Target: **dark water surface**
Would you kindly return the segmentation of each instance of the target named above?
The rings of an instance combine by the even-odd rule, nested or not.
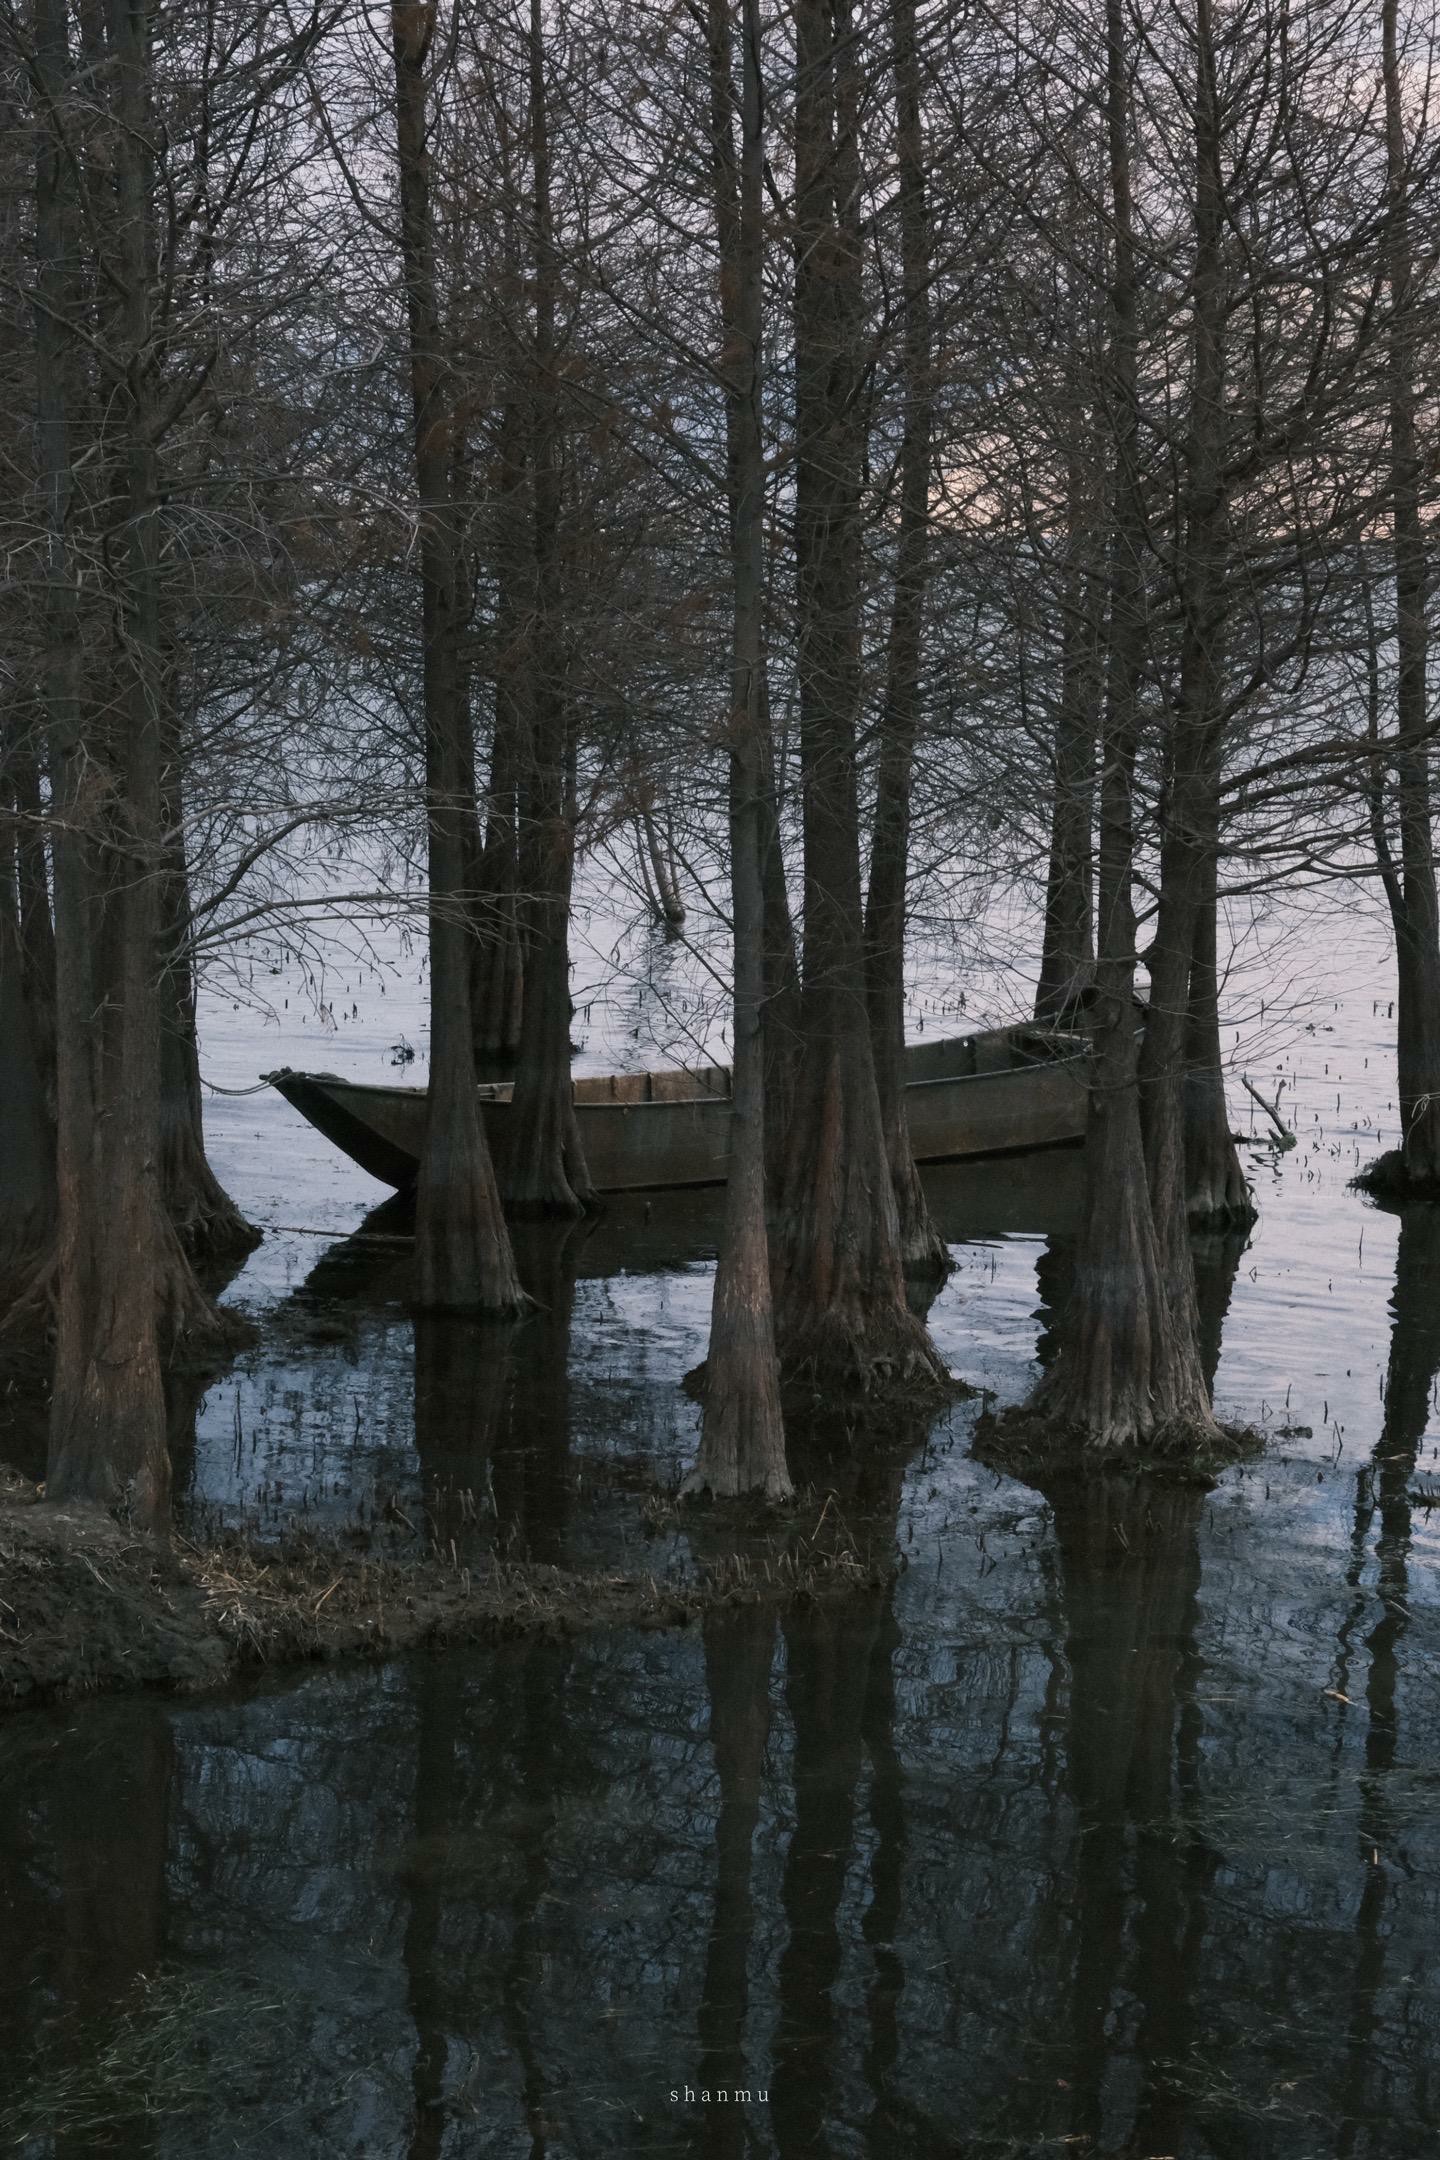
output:
[[[1321,1017],[1285,1058],[1300,1145],[1283,1159],[1251,1152],[1263,1219],[1251,1244],[1200,1254],[1219,1407],[1268,1433],[1266,1452],[1208,1494],[1118,1482],[1033,1489],[994,1475],[970,1453],[977,1407],[967,1402],[838,1481],[859,1541],[904,1559],[894,1586],[817,1612],[726,1611],[689,1632],[603,1635],[309,1674],[223,1702],[107,1704],[11,1719],[0,1732],[0,2147],[38,2155],[455,2156],[1092,2154],[1406,2160],[1440,2149],[1440,1639],[1431,1494],[1440,1497],[1440,1208],[1387,1216],[1343,1189],[1386,1125],[1386,1017],[1367,991]],[[176,1406],[185,1504],[195,1516],[421,1536],[427,1526],[536,1557],[685,1571],[713,1536],[645,1503],[690,1460],[696,1413],[677,1383],[703,1350],[716,1215],[706,1200],[623,1207],[593,1231],[528,1240],[522,1259],[543,1310],[515,1333],[413,1327],[403,1311],[403,1245],[271,1238],[231,1293],[258,1313],[262,1341],[200,1403]],[[1018,1399],[1045,1355],[1078,1208],[1078,1163],[1062,1155],[937,1178],[934,1197],[959,1262],[930,1319],[950,1363],[999,1402]],[[272,1221],[315,1223],[334,1178],[262,1103]],[[259,1187],[240,1149],[224,1167],[251,1206]],[[358,1222],[367,1196],[355,1183],[329,1224]]]

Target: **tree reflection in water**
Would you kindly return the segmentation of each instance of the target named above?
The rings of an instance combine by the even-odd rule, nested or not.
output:
[[[768,2071],[746,2049],[753,1931],[752,1870],[771,1721],[771,1677],[777,1633],[775,1609],[753,1604],[706,1614],[703,1631],[710,1742],[719,1789],[714,1835],[714,1896],[697,2021],[696,2090],[736,2092],[769,2083]],[[751,2120],[738,2104],[713,2104],[697,2117],[695,2147],[710,2160],[728,2160],[745,2152],[754,2134]]]
[[[478,1563],[496,1547],[507,1557],[556,1564],[566,1560],[570,1492],[570,1358],[576,1275],[590,1224],[583,1222],[516,1224],[513,1241],[520,1278],[534,1305],[524,1321],[513,1324],[421,1313],[415,1316],[415,1442],[431,1543],[463,1562]]]
[[[53,1718],[26,1723],[0,1777],[0,1906],[6,1955],[0,1962],[0,2103],[31,2088],[40,2103],[32,2109],[19,2102],[20,2122],[53,2135],[46,2143],[55,2160],[122,2151],[137,2160],[155,2149],[135,2084],[115,2095],[117,2121],[105,2126],[106,2096],[92,2069],[98,2052],[110,2048],[123,2075],[125,2022],[140,2013],[149,1987],[161,1979],[168,1907],[167,1862],[175,1829],[172,1813],[175,1749],[171,1722],[159,1708],[148,1704],[134,1707],[98,1706],[69,1730]]]
[[[1193,1793],[1195,1727],[1182,1714],[1196,1668],[1194,1641],[1199,1565],[1196,1532],[1203,1504],[1202,1492],[1118,1475],[1080,1478],[1048,1487],[1059,1554],[1069,1684],[1066,1723],[1069,1800],[1074,1816],[1068,1986],[1068,2062],[1062,2085],[1067,2131],[1096,2147],[1113,2130],[1112,2067],[1116,2054],[1134,2055],[1140,2068],[1140,2093],[1132,2099],[1135,2152],[1175,2152],[1182,2140],[1184,2108],[1166,2069],[1185,2060],[1191,2033],[1191,1984],[1203,1938],[1210,1854],[1186,1824],[1185,1787]]]
[[[1354,1525],[1347,1578],[1353,1602],[1340,1633],[1335,1692],[1348,1697],[1357,1638],[1377,1603],[1380,1611],[1359,1643],[1366,1656],[1364,1766],[1359,1782],[1358,1865],[1361,1888],[1355,1915],[1355,1954],[1347,2022],[1344,2118],[1337,2150],[1344,2157],[1364,2151],[1370,2114],[1391,2104],[1391,2036],[1377,2030],[1389,1939],[1396,1930],[1408,1868],[1403,1832],[1388,1803],[1389,1779],[1400,1758],[1402,1653],[1411,1622],[1412,1489],[1440,1365],[1440,1210],[1424,1204],[1401,1213],[1381,1430],[1372,1455],[1356,1477]]]
[[[0,1761],[1,2043],[8,2072],[95,2057],[150,1974],[223,1984],[275,2014],[233,2019],[247,2053],[218,2105],[33,2145],[33,2160],[94,2151],[205,2160],[283,2152],[288,2160],[631,2156],[1018,2160],[1031,2154],[1406,2160],[1432,2143],[1439,1998],[1429,1963],[1440,1908],[1433,1844],[1435,1604],[1412,1494],[1440,1353],[1440,1211],[1415,1210],[1402,1223],[1382,1424],[1354,1486],[1349,1553],[1328,1540],[1341,1464],[1284,1485],[1274,1459],[1212,1493],[1133,1478],[1057,1478],[1038,1496],[905,1431],[849,1461],[816,1433],[809,1467],[862,1542],[911,1557],[894,1583],[818,1609],[723,1608],[693,1631],[591,1636],[421,1657],[377,1672],[320,1672],[236,1702],[114,1705],[11,1725]],[[561,1233],[529,1270],[550,1292],[528,1331],[421,1329],[416,1344],[417,1443],[436,1536],[472,1534],[444,1510],[462,1490],[494,1493],[485,1538],[558,1552],[571,1517],[565,1366],[573,1253]],[[1212,1356],[1238,1253],[1200,1255]],[[1057,1240],[1039,1262],[1045,1304],[1064,1296],[1065,1247]],[[768,2106],[669,2101],[685,2091],[768,2090]],[[702,1514],[683,1531],[698,1558],[728,1534]]]

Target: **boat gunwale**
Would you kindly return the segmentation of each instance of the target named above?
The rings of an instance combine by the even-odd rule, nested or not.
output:
[[[946,1074],[904,1082],[905,1092],[1007,1080],[1087,1063],[1091,1054],[1086,1048],[1064,1056],[1005,1067],[990,1072]],[[429,1092],[427,1087],[352,1080],[340,1075],[289,1068],[261,1077],[280,1092],[280,1078],[306,1081],[312,1085],[343,1089],[348,1092],[381,1095],[408,1100],[421,1099]],[[687,1097],[666,1101],[578,1101],[574,1108],[583,1113],[624,1113],[685,1110],[718,1105],[732,1106],[733,1096],[728,1094]],[[482,1102],[497,1107],[508,1107],[511,1097],[481,1095]],[[587,1075],[583,1078],[608,1078],[612,1075]],[[477,1083],[481,1089],[495,1083]]]

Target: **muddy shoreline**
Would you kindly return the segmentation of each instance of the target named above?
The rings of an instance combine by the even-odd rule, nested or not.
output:
[[[487,1558],[472,1567],[450,1558],[378,1556],[321,1536],[264,1543],[233,1534],[199,1545],[178,1536],[162,1547],[97,1509],[46,1503],[27,1480],[0,1467],[0,1713],[138,1689],[185,1695],[224,1689],[256,1670],[343,1659],[378,1661],[423,1646],[490,1643],[530,1634],[564,1635],[605,1627],[684,1627],[718,1606],[834,1597],[881,1586],[891,1569],[862,1557],[848,1540],[794,1540],[762,1554],[738,1527],[734,1542],[719,1550],[722,1520],[712,1520],[706,1538],[712,1557],[685,1582]]]

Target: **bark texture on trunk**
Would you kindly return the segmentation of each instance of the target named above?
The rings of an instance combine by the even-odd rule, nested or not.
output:
[[[1096,989],[1092,1020],[1093,1073],[1087,1134],[1085,1219],[1076,1245],[1071,1293],[1057,1330],[1058,1350],[1028,1406],[1099,1455],[1137,1450],[1187,1453],[1217,1439],[1199,1356],[1193,1267],[1175,1265],[1157,1240],[1141,1125],[1135,1037],[1134,789],[1138,694],[1145,656],[1147,535],[1140,492],[1136,288],[1130,165],[1130,100],[1124,0],[1107,0],[1107,123],[1114,254],[1109,326],[1109,386],[1117,445],[1108,656],[1101,776]]]
[[[1193,1267],[1190,1276],[1191,1330],[1187,1333],[1169,1292],[1151,1212],[1137,1095],[1133,1038],[1129,1024],[1119,1029],[1105,1024],[1096,1030],[1093,1090],[1086,1144],[1085,1217],[1076,1243],[1070,1296],[1056,1328],[1057,1356],[1032,1396],[1030,1408],[1074,1432],[1095,1453],[1155,1452],[1184,1453],[1215,1435],[1198,1348]],[[1101,979],[1113,972],[1102,948]]]
[[[0,1326],[7,1307],[49,1251],[55,1224],[54,1138],[25,974],[14,853],[7,845],[0,854],[0,1102],[4,1106],[0,1121]],[[0,821],[0,840],[9,840]]]
[[[1389,205],[1385,249],[1391,318],[1388,341],[1391,517],[1397,655],[1392,802],[1399,856],[1391,848],[1382,796],[1372,822],[1395,935],[1397,966],[1397,1083],[1402,1129],[1402,1147],[1379,1160],[1357,1181],[1372,1190],[1399,1196],[1440,1197],[1440,916],[1434,859],[1427,702],[1426,542],[1421,510],[1422,467],[1417,436],[1417,324],[1413,294],[1413,245],[1410,224],[1410,164],[1403,105],[1404,56],[1400,46],[1398,0],[1382,0],[1382,41]]]
[[[246,1221],[214,1175],[205,1152],[196,1019],[196,999],[189,886],[173,781],[164,819],[167,836],[161,884],[159,1176],[165,1209],[188,1256],[199,1265],[228,1262],[256,1248],[262,1232]]]
[[[770,752],[763,730],[764,458],[761,406],[763,271],[763,137],[758,0],[742,0],[740,143],[737,163],[730,0],[709,0],[707,19],[712,155],[720,267],[733,618],[729,746],[729,810],[733,936],[733,1044],[730,1167],[714,1292],[699,1455],[683,1490],[727,1497],[758,1491],[773,1499],[789,1497],[774,1324],[766,1201],[766,1115],[763,1013],[765,960],[764,791]]]
[[[800,977],[795,931],[788,891],[775,767],[776,756],[762,628],[760,733],[767,750],[761,793],[763,926],[763,1047],[766,1118],[766,1175],[768,1200],[775,1207],[783,1190],[796,1083],[802,1054]]]
[[[944,1388],[948,1378],[923,1328],[906,1307],[898,1217],[876,1081],[866,1001],[856,744],[860,691],[860,387],[862,307],[856,136],[857,62],[847,0],[801,0],[796,12],[795,527],[805,895],[802,1044],[774,1261],[777,1338],[785,1377],[819,1394],[900,1386]]]
[[[113,692],[102,708],[82,713],[73,648],[77,603],[67,545],[71,478],[69,387],[75,364],[63,323],[69,296],[64,254],[72,173],[69,150],[41,118],[36,214],[47,233],[42,269],[40,414],[50,547],[46,679],[54,819],[57,1094],[56,1340],[47,1477],[48,1496],[124,1508],[141,1525],[159,1529],[166,1518],[170,1481],[161,1337],[223,1337],[224,1326],[199,1287],[165,1213],[159,1183],[160,1032],[158,954],[162,838],[164,711],[161,661],[155,363],[150,322],[151,201],[150,8],[141,0],[90,24],[104,51],[105,151],[111,178],[98,237],[109,270],[111,347],[127,357],[108,389],[107,432],[113,471],[108,557],[114,566]],[[44,0],[37,26],[41,66],[62,110],[69,65],[66,12],[59,0]]]
[[[1209,0],[1197,0],[1194,108],[1195,157],[1192,368],[1178,575],[1182,621],[1178,695],[1170,721],[1169,762],[1162,816],[1160,889],[1154,941],[1149,953],[1150,997],[1140,1064],[1147,1167],[1161,1260],[1181,1327],[1196,1295],[1188,1232],[1186,1080],[1190,1034],[1193,962],[1218,839],[1216,807],[1220,757],[1221,647],[1225,607],[1226,498],[1223,484],[1226,290],[1222,251],[1224,203],[1220,163],[1219,114]]]
[[[1060,705],[1056,720],[1053,762],[1053,800],[1041,966],[1035,1005],[1036,1019],[1058,1022],[1068,1018],[1094,980],[1094,865],[1095,763],[1102,683],[1103,584],[1094,567],[1094,482],[1079,451],[1071,455],[1067,477],[1067,562],[1064,586]]]
[[[506,1201],[514,1213],[536,1216],[577,1216],[595,1204],[574,1110],[570,1063],[569,918],[574,865],[575,833],[560,554],[561,484],[557,342],[558,268],[553,229],[547,93],[541,0],[531,0],[529,36],[530,115],[535,267],[535,302],[531,433],[534,589],[528,649],[530,729],[521,789],[525,937],[523,1018],[503,1176]]]
[[[46,821],[42,801],[41,775],[45,724],[43,707],[30,712],[7,746],[6,760],[11,794],[18,822],[15,840],[15,876],[22,979],[31,1018],[34,1052],[48,1097],[53,1098],[55,1074],[54,1014],[55,990],[55,963]]]
[[[865,921],[867,999],[881,1121],[897,1207],[901,1261],[907,1275],[944,1278],[951,1266],[948,1248],[934,1226],[911,1144],[905,1100],[904,983],[906,905],[915,745],[919,731],[924,613],[930,566],[930,499],[933,419],[932,340],[929,290],[932,268],[914,0],[891,0],[897,167],[901,236],[905,420],[900,454],[899,525]]]
[[[1217,952],[1216,850],[1210,847],[1204,863],[1191,966],[1184,1099],[1185,1170],[1187,1214],[1191,1231],[1214,1234],[1247,1229],[1257,1216],[1231,1132],[1220,1033]]]
[[[471,936],[465,901],[475,780],[459,650],[465,614],[461,556],[451,495],[454,396],[445,359],[437,292],[429,174],[426,70],[435,18],[434,8],[406,2],[392,9],[402,261],[406,290],[419,521],[426,802],[429,861],[430,1073],[426,1129],[416,1184],[416,1299],[424,1310],[516,1314],[524,1305],[478,1105],[471,1017]]]
[[[627,794],[633,810],[637,857],[651,918],[668,938],[677,935],[686,922],[686,910],[679,883],[668,821],[663,835],[657,809],[657,788],[654,780],[638,761],[632,761],[627,782]]]

